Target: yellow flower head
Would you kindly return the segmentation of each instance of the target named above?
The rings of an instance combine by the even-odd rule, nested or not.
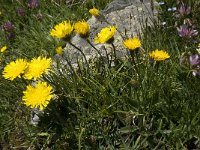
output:
[[[47,107],[48,104],[53,97],[53,90],[52,86],[49,85],[45,82],[40,82],[42,81],[38,82],[35,86],[29,85],[27,86],[25,91],[23,91],[24,97],[23,95],[22,99],[25,105],[31,108],[40,108],[38,109],[42,110]]]
[[[170,58],[169,54],[163,50],[161,50],[155,49],[157,50],[150,52],[152,53],[149,53],[150,58],[154,60],[155,61],[162,61],[166,59]]]
[[[6,79],[11,80],[13,80],[17,77],[21,78],[21,73],[22,75],[27,67],[27,61],[23,59],[18,59],[15,61],[13,61],[9,63],[9,64],[5,66],[3,73],[3,77]]]
[[[63,53],[63,49],[62,46],[60,46],[56,48],[56,53],[60,55],[64,54]]]
[[[54,27],[55,28],[51,30],[50,35],[57,38],[68,38],[72,32],[73,31],[73,27],[70,22],[64,21],[60,23]]]
[[[76,23],[75,22],[74,28],[76,33],[77,33],[82,36],[84,36],[88,34],[90,28],[88,23],[85,21],[80,21]]]
[[[106,27],[101,30],[99,34],[98,32],[98,34],[95,38],[95,42],[96,44],[101,43],[102,43],[102,44],[107,42],[113,38],[116,31],[116,27],[114,26],[110,26],[112,27]]]
[[[100,11],[94,7],[93,8],[89,10],[89,13],[96,17],[100,15]]]
[[[134,50],[140,47],[141,47],[141,43],[139,39],[137,38],[128,38],[130,39],[126,39],[123,43],[126,48],[130,50]]]
[[[50,69],[52,60],[50,59],[52,58],[47,59],[46,57],[42,58],[43,57],[39,57],[37,58],[33,58],[29,64],[28,63],[28,67],[24,75],[24,78],[27,79],[31,80],[32,79],[36,80],[38,78],[42,77],[43,74],[47,73]]]
[[[0,50],[1,53],[5,52],[7,50],[7,46],[3,46]]]

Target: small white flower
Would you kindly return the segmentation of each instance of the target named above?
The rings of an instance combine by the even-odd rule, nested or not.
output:
[[[164,26],[165,24],[166,26],[166,22],[165,22],[160,23]]]
[[[178,9],[175,7],[171,7],[173,8],[168,8],[168,11],[176,11]]]
[[[164,5],[165,3],[166,2],[162,1],[157,4],[161,5]]]

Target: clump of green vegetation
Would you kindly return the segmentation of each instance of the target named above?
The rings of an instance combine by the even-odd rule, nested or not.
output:
[[[113,52],[105,57],[96,57],[88,61],[81,49],[72,44],[69,36],[74,32],[84,39],[90,37],[88,23],[84,21],[75,22],[79,20],[86,19],[91,15],[87,11],[94,7],[101,9],[110,1],[93,1],[86,0],[81,3],[86,7],[79,7],[80,1],[41,1],[33,0],[28,2],[20,1],[4,1],[1,7],[2,29],[0,33],[1,56],[0,97],[0,121],[1,146],[5,149],[140,149],[200,149],[200,143],[200,99],[199,92],[200,58],[199,31],[200,27],[198,14],[200,13],[198,1],[186,1],[176,2],[168,0],[164,2],[160,2],[158,20],[153,26],[144,28],[142,40],[135,37],[131,38],[127,37],[122,42],[125,50],[129,52],[126,59],[116,57],[115,48],[113,44],[114,36],[117,31],[115,26],[105,27],[95,37],[95,43],[106,43],[113,46]],[[82,53],[83,58],[77,59],[77,66],[72,65],[69,58],[63,54],[62,48],[67,42]],[[39,120],[37,125],[30,124],[31,113],[35,113],[30,108],[38,109],[37,116]],[[99,10],[93,9],[90,13],[97,17]],[[53,58],[56,53],[61,56],[55,62]]]

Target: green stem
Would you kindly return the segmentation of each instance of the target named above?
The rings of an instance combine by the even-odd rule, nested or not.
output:
[[[139,50],[138,49],[135,51],[135,55],[137,63],[139,63],[139,58],[138,54]],[[137,65],[137,69],[139,78],[140,78],[141,74],[140,73],[140,68],[139,70]],[[139,79],[139,80],[140,80],[141,79]]]
[[[85,128],[81,128],[81,131],[78,138],[78,150],[81,150],[81,141],[82,135],[85,130]]]
[[[101,58],[102,56],[99,50],[91,43],[89,39],[86,39],[86,40],[91,47],[95,49],[100,56]]]
[[[132,57],[132,61],[135,67],[136,73],[138,76],[138,77],[140,81],[139,70],[137,66],[137,64],[135,60],[136,59],[135,52],[134,51],[130,51],[131,57]]]
[[[106,58],[109,66],[110,69],[111,67],[111,63],[113,62],[109,59],[109,55],[105,47],[103,47],[103,51],[104,50],[106,54]]]
[[[113,47],[115,60],[117,60],[116,49],[113,43],[111,43],[112,47]]]
[[[87,60],[85,55],[81,49],[69,41],[69,44],[78,50],[83,56],[85,60],[86,64],[89,70],[89,64]]]
[[[72,71],[75,76],[76,74],[76,73],[73,67],[69,61],[67,57],[66,59],[67,63]]]

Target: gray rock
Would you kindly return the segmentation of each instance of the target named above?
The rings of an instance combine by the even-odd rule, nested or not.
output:
[[[113,1],[106,6],[102,12],[103,14],[107,14],[113,11],[124,9],[126,7],[132,5],[137,6],[141,4],[139,3],[145,3],[143,4],[148,3],[151,1],[149,0],[115,0]],[[151,3],[153,4],[152,1]]]
[[[106,55],[105,48],[108,54],[112,53],[113,51],[112,45],[108,44],[94,44],[94,38],[101,29],[105,27],[113,25],[117,26],[117,32],[114,37],[114,45],[117,51],[117,57],[127,57],[127,50],[123,47],[122,42],[124,38],[131,37],[137,37],[142,38],[142,28],[153,25],[153,21],[155,21],[157,12],[156,9],[152,9],[152,6],[158,5],[155,1],[152,5],[152,0],[143,0],[142,2],[139,0],[114,0],[102,11],[102,15],[98,18],[92,17],[88,20],[90,27],[90,35],[89,39],[96,49],[98,49],[102,56]],[[71,42],[82,50],[85,55],[85,58],[89,59],[99,55],[95,49],[84,39],[83,39],[77,35],[71,39]],[[76,64],[77,58],[83,58],[83,55],[75,48],[71,45],[67,44],[65,48],[65,55],[71,58],[72,64]]]
[[[131,3],[132,0],[115,0],[113,1],[106,6],[102,12],[103,14],[107,14],[113,11],[119,10],[123,9],[128,6],[131,5],[132,1]]]
[[[38,115],[41,111],[39,109],[35,108],[33,110],[32,108],[31,117],[31,124],[35,126],[39,123],[39,119],[40,120]]]

